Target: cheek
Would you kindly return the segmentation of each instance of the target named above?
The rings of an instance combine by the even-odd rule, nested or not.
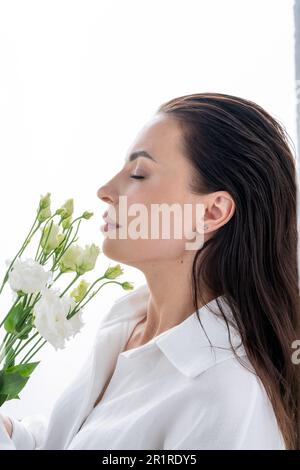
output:
[[[105,235],[102,248],[103,253],[110,258],[119,262],[139,267],[141,263],[158,261],[164,259],[176,259],[184,254],[187,240],[184,234],[183,216],[181,222],[174,222],[174,217],[171,211],[170,219],[165,218],[166,227],[164,228],[162,213],[157,218],[157,205],[166,204],[164,205],[178,204],[182,209],[184,204],[190,202],[187,193],[181,188],[180,181],[177,185],[172,178],[171,181],[159,181],[143,182],[132,185],[126,193],[126,197],[120,197],[119,206],[116,214],[116,218],[123,227],[114,232],[115,237],[110,236],[112,233]],[[176,233],[175,226],[176,225],[179,236],[178,240],[174,234]],[[139,234],[143,234],[144,238],[137,237]]]
[[[136,215],[129,216],[126,225],[113,232],[110,232],[105,238],[103,242],[102,250],[105,255],[119,262],[138,267],[140,267],[147,262],[153,262],[161,260],[174,260],[180,258],[186,254],[186,245],[187,239],[184,234],[183,219],[176,222],[176,217],[172,213],[163,217],[163,213],[152,212],[152,217],[150,208],[143,217],[139,211]]]

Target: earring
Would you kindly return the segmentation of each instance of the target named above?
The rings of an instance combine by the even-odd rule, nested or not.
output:
[[[204,230],[208,229],[208,225],[206,223],[203,227]],[[201,231],[200,227],[197,226],[196,230],[200,233],[201,233]]]

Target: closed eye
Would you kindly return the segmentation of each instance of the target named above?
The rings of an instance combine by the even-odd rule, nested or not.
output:
[[[130,175],[131,178],[139,179],[143,179],[144,177],[145,176],[137,175]]]

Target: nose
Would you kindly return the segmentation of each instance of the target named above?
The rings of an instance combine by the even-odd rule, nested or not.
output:
[[[114,199],[110,194],[107,185],[104,185],[100,187],[97,192],[97,196],[104,202],[109,203],[114,203]]]

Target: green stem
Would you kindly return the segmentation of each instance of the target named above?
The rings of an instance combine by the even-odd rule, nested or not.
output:
[[[32,357],[46,344],[47,340],[43,340],[45,341],[27,358],[26,363],[29,363]],[[21,362],[22,364],[28,354],[26,354],[26,355],[22,360]],[[44,338],[40,338],[38,342],[37,342],[35,346],[39,343],[41,339],[42,339]]]
[[[24,307],[27,308],[30,304],[30,300],[31,302],[32,297],[34,294],[33,293],[29,295],[28,301],[26,300]]]
[[[53,280],[51,284],[49,284],[48,288],[51,288],[54,283],[55,281],[56,283],[56,281],[63,273],[64,272],[60,272]]]
[[[11,334],[12,338],[10,342],[8,341],[5,348],[10,349],[17,340],[18,339],[23,335],[27,327],[26,327],[17,334]],[[4,355],[1,351],[0,358],[0,365],[5,356],[5,352]]]
[[[117,281],[109,281],[104,283],[90,296],[90,298],[80,307],[82,308],[98,293],[101,288],[107,284],[111,283],[115,283],[119,285],[121,285],[123,284]]]
[[[19,350],[22,350],[18,348],[21,346],[19,345],[21,345],[23,340],[21,339],[19,339],[19,342],[16,347],[14,351],[15,351],[15,356],[16,354]]]
[[[28,352],[27,350],[27,352],[23,358],[20,362],[20,364],[23,363],[30,354],[43,339],[43,338],[41,335],[36,342],[34,344]],[[38,332],[37,334],[39,334]]]
[[[10,335],[11,334],[7,332],[1,344],[0,351],[0,355],[3,349],[4,351],[6,343],[6,342],[8,339]]]
[[[15,350],[8,351],[7,355],[3,356],[5,357],[5,362],[8,362],[9,363],[11,359],[15,358],[17,354],[16,354],[18,350],[21,343],[22,343],[22,339],[20,339],[18,344]]]
[[[6,356],[7,352],[6,354],[5,347],[3,351],[1,349],[0,358],[0,365],[1,363]],[[8,341],[7,346],[6,348],[8,352],[9,350],[13,345],[18,338],[14,338],[10,343]],[[12,335],[11,335],[12,337],[14,336]]]
[[[82,219],[82,216],[76,218],[71,222],[70,226],[71,226],[78,220]]]
[[[34,259],[42,264],[40,260],[39,262],[39,258],[43,256],[43,246],[40,254],[39,253],[39,248],[40,250],[42,240],[44,236],[45,230],[47,227],[49,222],[51,220],[51,221],[50,226],[50,228],[48,232],[44,246],[46,246],[48,240],[51,232],[51,229],[53,225],[53,221],[52,219],[54,218],[55,214],[54,214],[46,221],[48,222],[44,225],[37,249],[36,254]]]
[[[109,281],[106,282],[101,285],[90,297],[84,304],[80,306],[81,303],[87,295],[88,293],[92,288],[99,280],[104,279],[102,278],[104,277],[98,279],[98,280],[94,282],[85,295],[78,304],[77,304],[75,309],[69,314],[67,318],[69,319],[75,315],[77,312],[78,314],[79,309],[78,307],[82,308],[90,301],[92,297],[97,294],[100,289],[107,284],[111,283],[115,283],[119,285],[122,285],[122,283],[113,280]]]
[[[36,332],[33,336],[26,341],[22,347],[18,350],[18,345],[15,351],[15,356],[13,357],[15,357],[31,342],[38,334],[39,336],[39,332]],[[22,341],[21,339],[20,341]]]
[[[106,277],[102,276],[93,283],[89,288],[83,297],[77,304],[73,312],[72,310],[67,316],[68,320],[70,318],[77,313],[78,310],[77,310],[79,306],[87,296],[96,283],[97,283]]]
[[[76,281],[81,275],[80,274],[76,274],[76,275],[69,285],[67,287],[60,295],[59,297],[62,297],[66,292]]]

